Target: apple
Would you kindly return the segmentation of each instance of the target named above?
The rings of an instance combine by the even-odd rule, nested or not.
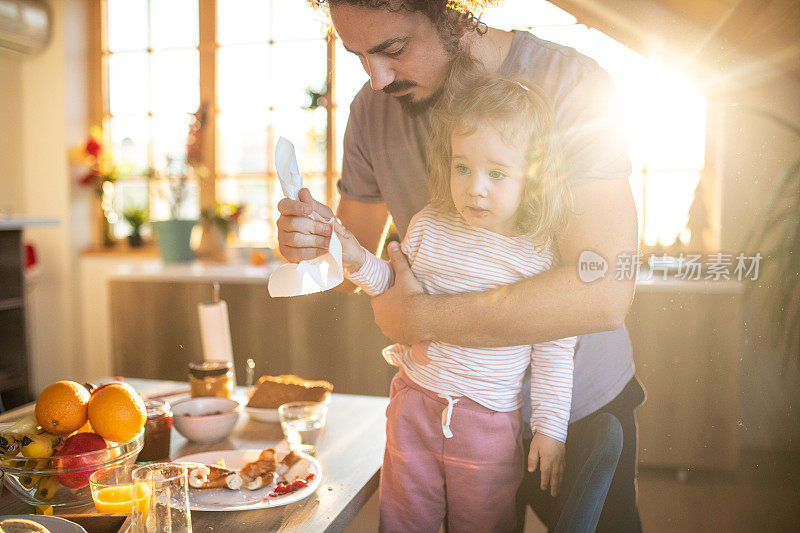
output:
[[[60,483],[66,487],[73,489],[83,488],[89,484],[89,476],[98,469],[98,465],[102,463],[107,459],[106,454],[97,453],[86,456],[80,454],[107,449],[106,441],[100,436],[95,433],[77,433],[67,438],[55,452],[53,460],[53,464],[56,469],[65,471],[57,474]]]

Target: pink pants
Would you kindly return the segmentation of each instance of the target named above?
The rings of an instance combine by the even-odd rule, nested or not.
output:
[[[380,481],[380,531],[385,532],[437,532],[447,512],[449,532],[493,532],[512,531],[516,525],[515,495],[522,478],[524,455],[522,447],[520,411],[506,412],[493,411],[465,397],[460,397],[453,408],[450,425],[454,437],[445,439],[442,429],[442,413],[448,404],[446,400],[412,382],[401,370],[392,382],[387,417],[387,441]]]

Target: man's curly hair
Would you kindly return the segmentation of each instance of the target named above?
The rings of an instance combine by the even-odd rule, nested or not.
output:
[[[313,6],[326,9],[330,6],[345,4],[376,9],[386,9],[393,12],[421,12],[427,16],[445,39],[446,44],[452,45],[461,34],[463,30],[472,31],[482,34],[486,32],[486,25],[480,21],[480,14],[487,8],[500,2],[502,0],[306,0]]]

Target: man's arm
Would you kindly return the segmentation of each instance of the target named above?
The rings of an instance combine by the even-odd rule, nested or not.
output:
[[[637,251],[637,223],[635,206],[627,179],[598,179],[575,187],[575,214],[559,244],[561,263],[557,268],[514,284],[483,292],[448,295],[425,295],[398,250],[391,251],[392,263],[396,275],[394,287],[372,300],[376,322],[386,336],[399,343],[408,344],[432,340],[473,347],[533,344],[586,333],[613,330],[622,325],[633,298],[634,281],[616,281],[615,277],[617,256],[622,252],[633,253]],[[583,250],[591,250],[604,257],[608,264],[608,269],[603,279],[587,284],[578,278],[578,258]]]
[[[384,203],[366,203],[342,197],[337,208],[337,215],[343,226],[349,230],[363,247],[374,255],[379,257],[389,218],[389,213]],[[348,280],[346,280],[334,289],[340,292],[352,292],[358,287]]]

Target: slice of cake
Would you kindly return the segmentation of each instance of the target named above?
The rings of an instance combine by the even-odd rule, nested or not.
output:
[[[247,407],[277,409],[281,404],[298,401],[306,401],[321,402],[333,390],[333,386],[330,382],[322,380],[316,381],[306,380],[294,375],[287,375],[273,376],[265,375],[260,378],[251,392]]]

